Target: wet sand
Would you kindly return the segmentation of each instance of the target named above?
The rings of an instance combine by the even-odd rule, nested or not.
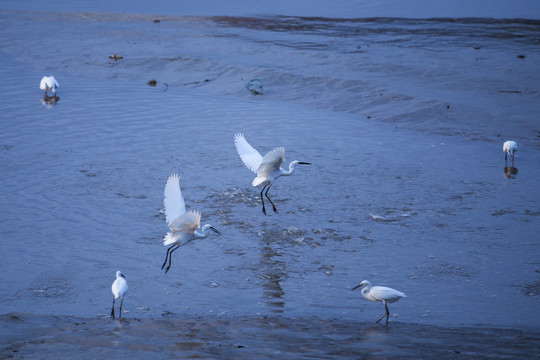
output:
[[[417,324],[393,323],[387,327],[353,321],[311,318],[287,318],[270,316],[258,317],[208,317],[145,319],[126,319],[111,321],[106,319],[57,316],[42,316],[14,313],[0,316],[1,333],[0,356],[5,359],[46,358],[78,358],[82,359],[111,358],[124,359],[145,358],[280,359],[304,358],[315,359],[342,359],[359,358],[382,359],[466,359],[533,358],[540,349],[540,332],[512,329],[453,327],[443,327]]]

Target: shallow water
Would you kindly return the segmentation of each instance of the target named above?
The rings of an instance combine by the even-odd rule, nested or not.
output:
[[[261,2],[246,0],[235,0],[225,3],[218,0],[202,0],[195,2],[172,2],[165,0],[155,0],[151,2],[139,0],[118,0],[114,2],[103,0],[86,1],[82,0],[45,2],[38,0],[27,0],[23,2],[16,0],[3,0],[2,8],[9,9],[42,11],[99,12],[141,14],[166,14],[180,16],[213,16],[218,15],[243,16],[279,15],[341,18],[361,18],[384,17],[407,18],[506,18],[511,19],[515,18],[540,19],[540,6],[536,0],[520,0],[516,2],[483,0],[456,0],[450,2],[446,0],[416,0],[412,2],[405,2],[398,0],[337,0],[330,2],[322,0],[298,0],[294,2],[279,0],[268,2]]]
[[[117,269],[125,272],[131,289],[124,303],[124,317],[131,323],[140,321],[135,339],[163,326],[161,317],[206,324],[226,316],[225,333],[233,329],[267,331],[258,318],[277,317],[283,334],[248,347],[262,349],[287,337],[316,337],[325,321],[339,328],[338,337],[348,338],[356,323],[369,328],[384,310],[382,304],[369,302],[350,289],[364,279],[401,290],[409,297],[390,305],[391,321],[406,344],[408,333],[418,333],[419,342],[433,325],[445,329],[473,327],[482,344],[486,327],[524,329],[536,339],[540,325],[538,247],[539,205],[538,73],[537,22],[379,20],[363,22],[292,18],[168,18],[157,24],[147,15],[67,14],[1,12],[1,74],[10,86],[0,88],[2,127],[0,135],[0,198],[1,313],[25,313],[21,333],[39,328],[33,321],[55,328],[57,316],[71,328],[74,322],[88,322],[91,330],[117,326],[107,320],[111,303],[110,285]],[[166,250],[160,242],[167,230],[162,209],[163,187],[171,172],[179,172],[185,201],[224,234],[193,243],[175,252],[171,270],[166,276],[160,269]],[[284,145],[288,162],[297,159],[314,163],[297,169],[294,176],[277,180],[270,193],[281,214],[262,215],[258,190],[251,187],[252,173],[243,166],[233,146],[233,134],[240,131],[262,153]],[[509,136],[521,143],[516,160],[518,175],[505,179],[502,141]],[[57,105],[42,105],[38,79],[52,72],[60,82]],[[243,87],[252,77],[264,80],[264,96],[253,96]],[[67,333],[52,334],[54,353]],[[367,351],[351,339],[351,356]],[[107,59],[113,52],[125,56],[120,62]],[[410,354],[402,346],[390,354]],[[211,356],[195,346],[194,355]],[[36,37],[44,29],[56,36]],[[17,340],[4,341],[1,346],[13,346]],[[145,84],[155,77],[157,87]],[[237,344],[227,335],[227,346]]]
[[[539,56],[540,22],[535,20],[453,19],[418,20],[381,18],[349,20],[274,16],[258,18],[226,17],[193,17],[120,14],[21,12],[5,11],[0,19],[4,36],[0,41],[3,51],[27,67],[71,76],[107,80],[127,79],[142,85],[154,78],[158,87],[197,88],[208,94],[246,98],[250,96],[244,87],[253,78],[263,79],[265,99],[352,114],[361,119],[369,119],[432,134],[456,135],[476,140],[500,142],[508,135],[526,146],[540,148],[540,131],[535,116],[538,110],[540,76],[538,70]],[[122,61],[109,60],[112,54],[122,55]],[[47,29],[47,41],[43,41],[43,29]],[[62,86],[71,86],[65,79]]]

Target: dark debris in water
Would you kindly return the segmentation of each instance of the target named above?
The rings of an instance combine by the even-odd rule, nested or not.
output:
[[[515,211],[506,209],[499,209],[501,210],[494,211],[492,214],[492,216],[501,216],[503,215],[515,213]]]
[[[492,216],[500,216],[510,214],[517,214],[518,212],[514,210],[508,209],[501,209],[493,212],[492,211]],[[532,211],[528,209],[525,209],[522,214],[527,216],[540,217],[540,211]]]
[[[521,290],[524,295],[532,297],[537,298],[540,296],[540,280],[535,282],[521,285]]]
[[[122,193],[117,193],[115,194],[123,198],[130,199],[145,199],[148,197],[145,195],[126,195]]]
[[[79,169],[79,172],[84,174],[88,177],[95,177],[98,175],[95,173],[89,172],[89,171],[85,169],[81,169],[80,171]]]
[[[195,81],[182,84],[185,86],[200,85],[207,83],[211,81],[210,79],[205,79],[201,81]]]
[[[252,95],[264,95],[264,86],[262,80],[258,79],[251,79],[245,86]]]
[[[430,261],[416,267],[418,275],[423,275],[423,277],[432,280],[439,280],[442,278],[453,277],[470,278],[477,276],[481,271],[470,266],[462,264],[451,264],[446,262],[442,262]]]

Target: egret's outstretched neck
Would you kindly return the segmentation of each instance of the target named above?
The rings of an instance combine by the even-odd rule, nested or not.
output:
[[[294,161],[292,161],[289,165],[289,170],[285,171],[285,170],[281,172],[282,177],[283,176],[287,176],[292,175],[295,169],[295,166],[300,162],[296,160]]]
[[[196,238],[200,238],[200,239],[208,237],[210,235],[209,230],[209,228],[212,226],[209,224],[207,224],[203,226],[200,233],[196,231],[194,231],[194,235]]]
[[[362,295],[366,296],[370,291],[371,289],[371,283],[366,281],[364,286],[361,291]]]

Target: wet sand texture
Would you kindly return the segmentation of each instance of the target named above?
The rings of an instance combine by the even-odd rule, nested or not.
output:
[[[485,328],[481,330],[465,327],[442,327],[426,325],[396,323],[388,327],[349,321],[307,318],[257,317],[228,317],[153,319],[125,319],[114,321],[69,317],[39,316],[14,313],[0,316],[1,329],[0,357],[13,359],[34,358],[65,358],[74,357],[82,359],[101,358],[157,358],[274,359],[308,358],[313,359],[346,359],[355,358],[386,359],[453,359],[534,358],[540,348],[540,333],[509,329]]]

